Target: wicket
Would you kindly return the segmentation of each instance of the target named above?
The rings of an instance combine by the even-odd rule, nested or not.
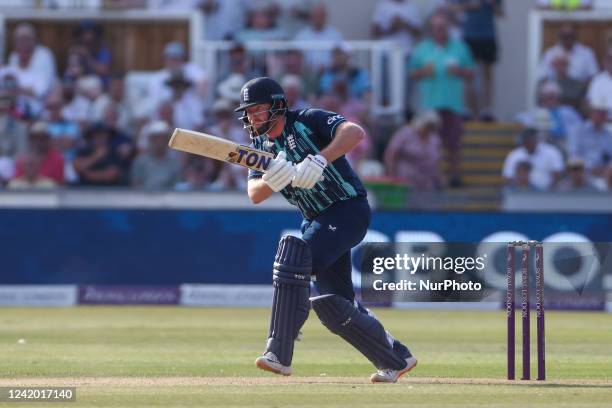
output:
[[[506,303],[507,327],[507,377],[510,381],[515,379],[515,256],[517,247],[521,249],[521,299],[522,337],[522,351],[523,355],[522,362],[522,380],[530,380],[530,271],[530,257],[531,249],[534,248],[535,260],[535,291],[537,332],[537,362],[538,366],[537,375],[537,380],[545,380],[545,339],[543,293],[544,280],[543,257],[543,243],[536,241],[514,241],[507,244],[507,261],[506,276],[507,280]]]

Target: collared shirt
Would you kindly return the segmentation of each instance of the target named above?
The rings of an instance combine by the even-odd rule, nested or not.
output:
[[[587,98],[589,102],[601,101],[605,101],[608,107],[608,116],[609,120],[612,120],[612,75],[609,71],[605,70],[595,76],[590,83],[587,93]]]
[[[584,162],[586,169],[593,169],[594,167],[603,166],[609,163],[612,159],[612,133],[604,127],[598,130],[594,126],[592,122],[588,122],[571,133],[568,143],[568,150],[569,154],[572,159],[580,159]]]
[[[551,187],[553,180],[553,174],[562,171],[564,167],[563,158],[561,153],[556,147],[549,144],[540,142],[534,151],[531,155],[524,146],[519,147],[510,152],[505,160],[503,170],[503,178],[512,179],[515,177],[517,164],[523,161],[527,161],[531,164],[532,168],[529,179],[530,183],[538,189],[545,190]]]
[[[288,111],[286,117],[285,124],[282,134],[271,141],[265,135],[254,138],[251,146],[255,148],[278,154],[281,150],[287,153],[287,160],[298,163],[304,160],[309,154],[316,155],[330,143],[334,137],[338,125],[345,122],[345,118],[336,113],[317,109],[308,109],[299,111]],[[298,207],[305,219],[313,219],[321,212],[336,202],[366,196],[366,192],[360,180],[349,164],[345,156],[341,156],[333,162],[328,164],[323,173],[324,179],[316,184],[313,189],[294,188],[290,184],[280,192],[288,202]],[[263,173],[253,170],[249,170],[249,180],[263,177]]]
[[[538,68],[538,78],[551,77],[554,73],[552,67],[553,59],[560,53],[566,53],[569,59],[568,74],[572,78],[584,81],[598,73],[598,67],[596,59],[592,49],[576,42],[569,53],[559,44],[550,47],[544,54]]]

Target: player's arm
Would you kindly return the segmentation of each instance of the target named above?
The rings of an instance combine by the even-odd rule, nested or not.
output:
[[[282,150],[271,163],[266,173],[262,175],[254,173],[254,177],[250,178],[247,185],[247,192],[250,199],[254,204],[258,204],[270,197],[272,193],[280,191],[286,187],[292,180],[296,172],[294,164],[286,159],[286,153]]]
[[[274,192],[263,179],[259,178],[260,179],[252,179],[248,181],[247,190],[248,195],[252,203],[258,204],[264,201],[271,196]]]
[[[319,152],[327,161],[329,163],[334,161],[351,150],[365,138],[365,131],[358,125],[348,121],[340,124],[336,130],[334,137],[329,145]]]

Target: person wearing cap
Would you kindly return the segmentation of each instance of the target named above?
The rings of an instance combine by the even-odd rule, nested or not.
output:
[[[51,138],[48,131],[48,123],[40,121],[34,123],[29,130],[28,143],[28,153],[36,154],[40,162],[38,169],[38,175],[49,178],[58,184],[64,184],[64,160],[61,154],[52,147]],[[18,178],[25,174],[25,156],[21,155],[16,162],[15,177]]]
[[[148,93],[148,97],[150,105],[150,111],[154,112],[160,104],[171,97],[172,91],[167,82],[170,78],[178,72],[182,74],[185,79],[191,82],[197,95],[201,97],[206,95],[208,86],[208,77],[205,71],[195,63],[187,61],[187,54],[183,43],[179,42],[171,42],[165,45],[163,55],[164,67],[155,73],[151,79]]]
[[[319,92],[323,94],[333,93],[334,83],[339,80],[343,80],[347,82],[348,86],[349,96],[355,98],[367,98],[371,89],[370,81],[368,73],[365,69],[350,64],[351,50],[350,46],[345,43],[340,43],[333,48],[332,53],[333,57],[331,66],[323,71],[320,81],[319,88]]]
[[[418,191],[429,191],[441,189],[444,185],[444,178],[441,173],[442,145],[438,132],[441,124],[439,116],[435,111],[427,111],[416,116],[409,124],[402,127],[394,133],[385,151],[383,160],[387,171],[387,175],[402,182],[412,184]]]
[[[243,113],[240,119],[252,138],[251,147],[273,153],[275,157],[264,171],[249,170],[247,193],[254,204],[262,203],[278,191],[291,204],[297,206],[302,216],[300,237],[287,235],[282,237],[279,244],[273,271],[274,289],[270,327],[265,351],[255,362],[260,369],[283,375],[290,375],[295,340],[309,313],[311,307],[326,327],[352,345],[374,364],[378,371],[370,377],[372,382],[395,382],[417,364],[416,359],[402,343],[392,337],[372,314],[356,300],[351,277],[351,249],[362,241],[368,229],[371,213],[365,188],[346,158],[346,154],[365,138],[365,130],[336,113],[319,109],[289,110],[285,92],[278,82],[270,78],[262,77],[247,82],[241,89],[241,103],[235,111]],[[309,299],[311,274],[316,276],[315,287],[320,295]]]
[[[564,167],[564,162],[562,154],[558,148],[539,139],[539,131],[532,128],[527,128],[522,131],[519,136],[521,145],[510,152],[505,159],[503,167],[502,174],[507,185],[512,185],[516,175],[517,163],[524,161],[528,161],[531,165],[531,170],[529,178],[531,184],[539,190],[549,190],[555,187],[559,181]]]
[[[539,64],[538,71],[538,78],[541,79],[547,77],[551,77],[554,73],[552,65],[553,58],[560,52],[564,52],[568,56],[569,62],[568,72],[569,76],[586,84],[598,71],[598,67],[594,52],[591,48],[577,41],[576,36],[576,28],[570,23],[566,23],[561,26],[558,35],[559,39],[558,43],[546,50],[543,55]]]
[[[27,78],[28,85],[36,97],[43,97],[49,93],[57,76],[56,64],[55,59],[51,50],[38,42],[36,32],[33,26],[28,23],[19,23],[14,30],[14,41],[13,49],[8,58],[8,66],[18,71],[19,76],[23,75]]]
[[[538,96],[538,107],[548,112],[550,121],[550,127],[548,131],[552,143],[563,149],[565,148],[568,135],[576,128],[580,126],[583,122],[579,113],[570,106],[561,104],[561,89],[558,83],[553,81],[549,81],[542,84],[539,89]]]
[[[568,143],[568,153],[570,158],[582,160],[587,171],[594,176],[598,177],[602,177],[607,167],[612,166],[612,132],[607,128],[606,123],[608,116],[608,105],[605,99],[591,101],[590,107],[589,120],[571,133]]]
[[[147,135],[148,141],[148,152],[137,156],[132,166],[131,173],[131,185],[135,187],[150,190],[172,189],[180,179],[181,170],[179,162],[168,154],[168,144],[172,131],[166,122],[160,121],[156,121],[148,126],[148,131]]]

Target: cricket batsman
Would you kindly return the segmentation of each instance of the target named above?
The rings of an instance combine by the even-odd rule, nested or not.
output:
[[[283,88],[272,78],[260,77],[247,82],[241,89],[241,103],[235,111],[244,113],[241,118],[252,139],[252,147],[274,153],[275,158],[264,173],[249,169],[248,182],[248,195],[255,205],[265,200],[278,191],[292,204],[298,207],[302,215],[301,238],[285,235],[279,243],[273,268],[273,282],[274,290],[270,323],[266,351],[255,361],[258,368],[282,375],[290,375],[295,340],[312,307],[323,325],[352,345],[379,370],[370,377],[372,382],[394,382],[417,365],[417,360],[403,344],[391,336],[373,314],[356,301],[351,278],[351,249],[360,243],[367,232],[371,214],[364,187],[344,156],[365,137],[364,129],[335,113],[316,109],[290,111]],[[320,296],[309,298],[311,276],[317,276],[314,285]]]

